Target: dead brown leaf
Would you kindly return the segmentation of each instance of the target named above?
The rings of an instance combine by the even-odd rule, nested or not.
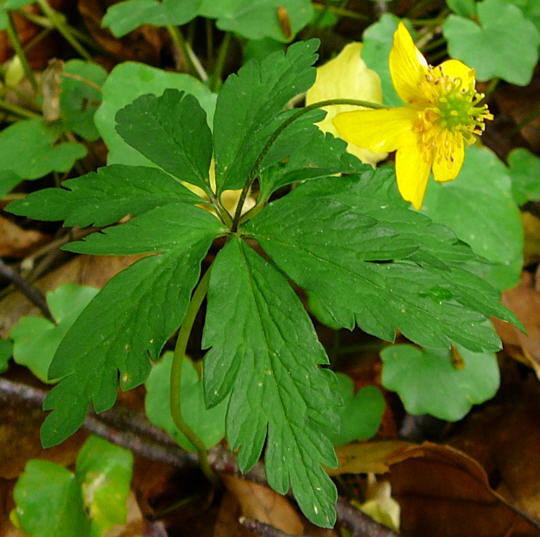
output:
[[[305,528],[299,515],[290,503],[288,499],[278,494],[268,487],[261,485],[230,475],[223,475],[223,482],[228,491],[232,494],[239,504],[242,515],[256,519],[260,521],[271,525],[289,534],[301,534]]]
[[[510,355],[530,365],[540,378],[540,293],[537,273],[536,277],[523,270],[520,282],[517,286],[503,293],[502,301],[504,305],[513,311],[523,324],[528,334],[525,334],[511,324],[495,319],[494,324]]]
[[[60,285],[68,282],[97,287],[101,287],[116,274],[129,266],[142,256],[78,256],[68,262],[38,281],[35,286],[44,292],[54,289]],[[14,292],[0,302],[0,337],[7,337],[11,328],[23,315],[40,315],[39,311],[28,299],[18,292]]]
[[[158,27],[143,26],[139,28],[120,39],[114,37],[109,30],[101,26],[107,7],[116,2],[105,0],[78,0],[78,8],[91,35],[103,49],[119,60],[124,61],[137,61],[153,65],[159,65],[161,52],[165,42],[162,31]]]
[[[35,230],[24,230],[9,220],[0,216],[0,256],[19,258],[23,257],[29,254],[32,250],[48,241],[51,237]]]

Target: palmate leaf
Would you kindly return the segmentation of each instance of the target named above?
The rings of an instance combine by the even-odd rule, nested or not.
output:
[[[207,190],[210,164],[212,153],[212,135],[207,123],[206,114],[194,96],[173,89],[167,89],[160,98],[153,95],[144,95],[119,111],[116,116],[117,131],[128,144],[163,169],[179,179],[189,182]]]
[[[515,317],[500,304],[497,291],[473,274],[462,268],[466,263],[478,262],[478,258],[449,231],[432,223],[429,219],[407,209],[405,204],[389,200],[386,190],[393,179],[392,174],[377,170],[364,173],[361,177],[320,179],[298,187],[293,193],[273,203],[245,226],[245,231],[256,239],[281,269],[299,285],[317,297],[337,325],[351,329],[357,324],[365,331],[386,340],[394,340],[396,329],[420,345],[436,348],[447,347],[456,342],[473,351],[498,350],[501,341],[491,327],[483,322],[491,315],[516,322]]]
[[[315,80],[316,72],[312,65],[318,57],[315,53],[319,40],[313,39],[291,45],[285,54],[279,51],[270,55],[260,62],[253,60],[244,65],[237,74],[231,75],[225,82],[218,97],[214,118],[214,153],[216,161],[216,180],[219,191],[240,188],[244,185],[255,162],[271,135],[283,120],[281,113],[284,107],[291,98],[309,88]]]
[[[339,419],[335,413],[340,399],[335,393],[336,383],[333,373],[318,366],[329,361],[299,300],[284,277],[270,264],[237,238],[233,238],[218,255],[212,269],[208,298],[208,309],[203,341],[203,348],[212,347],[205,358],[204,379],[207,405],[216,405],[230,394],[227,416],[227,437],[233,449],[237,449],[240,468],[246,472],[258,460],[267,436],[266,471],[269,484],[282,495],[291,488],[303,511],[313,522],[326,527],[333,526],[335,519],[334,504],[337,498],[335,487],[321,465],[335,466],[337,462],[331,440],[325,435]]]

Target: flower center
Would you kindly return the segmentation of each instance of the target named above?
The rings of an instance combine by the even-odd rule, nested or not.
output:
[[[443,75],[440,80],[441,92],[436,102],[436,106],[440,117],[439,123],[442,128],[454,132],[460,132],[468,143],[474,142],[474,135],[481,135],[485,128],[485,120],[491,120],[493,117],[486,104],[479,104],[485,96],[483,94],[476,92],[474,88],[468,88],[464,87],[462,81],[458,78],[452,79]]]

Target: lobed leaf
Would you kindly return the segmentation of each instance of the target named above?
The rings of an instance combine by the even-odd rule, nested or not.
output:
[[[260,62],[253,60],[244,65],[239,72],[228,77],[219,93],[214,118],[214,153],[216,161],[216,180],[219,191],[241,188],[245,183],[255,162],[271,135],[284,119],[280,114],[289,100],[296,95],[308,89],[314,81],[316,72],[312,65],[317,58],[315,51],[318,45],[318,40],[312,40],[297,43],[289,47],[286,53],[279,51],[268,56]]]
[[[321,465],[336,466],[336,459],[331,440],[327,436],[337,418],[335,414],[339,399],[335,392],[335,378],[330,371],[319,366],[328,363],[328,359],[298,298],[280,272],[237,238],[233,238],[219,253],[213,265],[208,296],[208,307],[202,347],[211,347],[205,358],[204,380],[207,405],[213,406],[230,395],[226,424],[228,441],[233,449],[238,450],[238,464],[246,472],[258,460],[266,440],[266,470],[269,485],[283,495],[291,488],[302,510],[314,523],[331,528],[335,521],[334,504],[337,498],[336,489]]]
[[[497,350],[501,341],[491,327],[483,323],[490,314],[520,324],[512,314],[501,305],[497,291],[465,268],[466,264],[481,261],[447,229],[432,223],[430,219],[407,209],[405,204],[389,199],[387,190],[390,183],[396,197],[393,176],[383,170],[374,170],[359,177],[322,179],[302,185],[287,196],[273,203],[245,226],[245,231],[256,239],[281,269],[299,285],[317,298],[336,324],[351,329],[357,324],[365,331],[383,339],[393,340],[397,329],[413,341],[425,346],[447,348],[455,341],[474,351]]]
[[[64,181],[61,188],[42,189],[31,194],[24,199],[12,202],[7,209],[11,213],[39,220],[51,221],[64,220],[66,226],[103,226],[115,223],[128,214],[136,216],[161,206],[183,202],[187,204],[201,203],[201,199],[183,186],[169,175],[155,168],[133,166],[111,165],[81,177]]]

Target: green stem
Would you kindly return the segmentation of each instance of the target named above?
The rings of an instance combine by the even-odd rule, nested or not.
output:
[[[368,16],[358,13],[357,12],[339,7],[331,6],[330,5],[326,7],[324,4],[318,4],[316,3],[312,5],[316,9],[322,11],[327,11],[340,16],[352,19],[365,21],[370,20]]]
[[[222,76],[225,62],[232,35],[231,33],[227,32],[224,36],[219,48],[212,80],[212,89],[215,93],[220,87],[222,82]]]
[[[50,6],[47,0],[35,0],[44,14],[51,22],[54,26],[71,45],[77,52],[80,56],[89,61],[93,58],[90,55],[75,37],[70,26],[66,22],[63,15],[59,13]]]
[[[170,382],[170,400],[171,414],[174,422],[177,427],[195,447],[198,453],[200,466],[203,472],[212,483],[216,480],[216,476],[209,464],[206,447],[202,441],[185,421],[182,413],[181,396],[181,389],[183,365],[186,354],[187,345],[195,319],[205,297],[208,289],[210,274],[210,267],[200,280],[191,298],[184,321],[179,331],[174,352]]]
[[[191,72],[195,74],[204,82],[208,81],[208,76],[202,65],[189,44],[185,39],[181,31],[177,26],[167,25],[167,30],[173,42],[175,48],[179,57],[184,57]]]
[[[429,42],[421,49],[423,53],[425,53],[433,50],[446,43],[446,39],[444,37],[440,37],[440,38],[433,40]]]
[[[84,84],[90,87],[100,93],[102,93],[102,87],[93,81],[89,79],[76,74],[69,73],[65,72],[62,72],[61,75],[62,77],[75,80]]]
[[[13,24],[12,14],[8,11],[6,15],[7,24],[6,29],[9,41],[20,61],[26,76],[30,82],[34,91],[37,91],[38,86],[33,72],[29,64],[24,50]]]
[[[0,109],[2,109],[16,114],[22,117],[31,118],[40,118],[41,115],[31,111],[12,103],[0,100]]]
[[[282,123],[272,134],[258,156],[248,176],[248,178],[242,190],[233,220],[231,231],[236,233],[242,214],[242,209],[248,194],[257,175],[259,168],[267,154],[276,140],[285,129],[292,123],[310,111],[328,106],[337,105],[350,105],[373,109],[383,109],[388,107],[380,104],[367,101],[352,99],[330,99],[314,103],[299,110]]]

